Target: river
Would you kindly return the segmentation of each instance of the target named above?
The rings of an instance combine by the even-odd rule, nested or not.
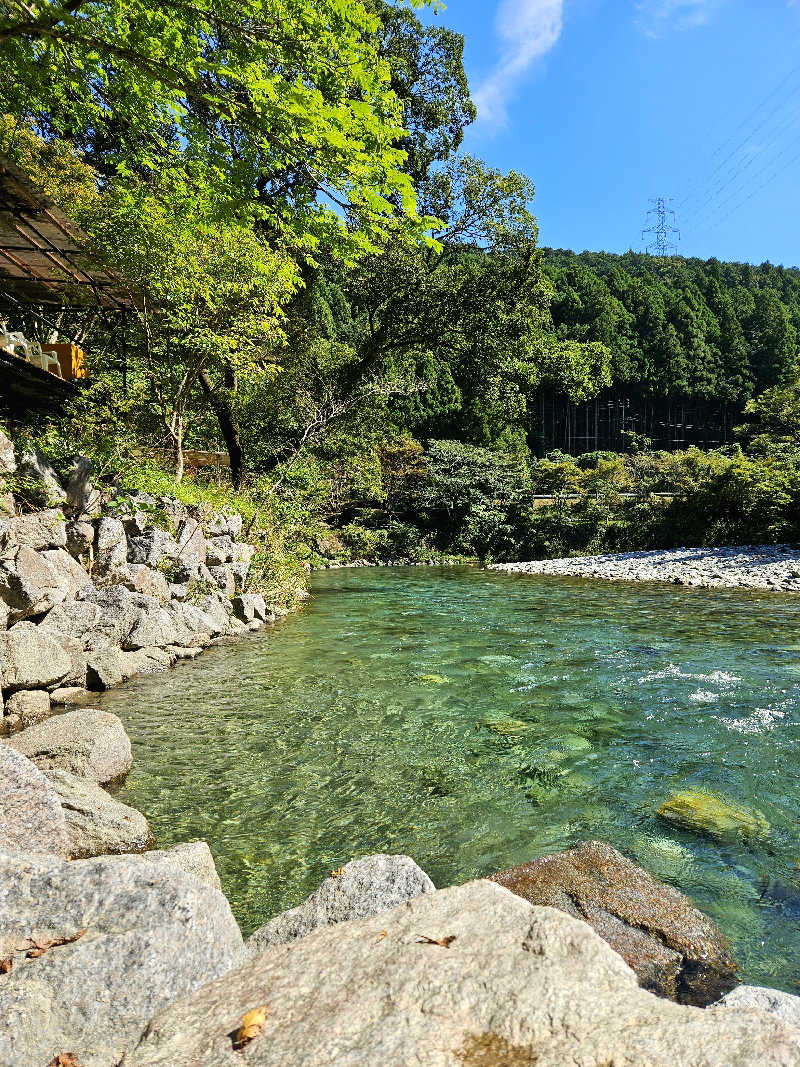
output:
[[[233,908],[245,933],[302,899],[331,872],[353,857],[378,852],[408,853],[442,886],[471,879],[592,837],[606,840],[691,897],[729,935],[745,981],[800,992],[800,839],[800,597],[486,573],[468,567],[332,570],[313,577],[312,597],[301,612],[259,635],[211,649],[197,661],[108,692],[100,706],[121,716],[134,744],[134,769],[118,796],[146,813],[160,846],[199,837],[208,841]],[[675,789],[708,789],[764,814],[771,830],[762,840],[722,842],[663,824],[655,810]]]

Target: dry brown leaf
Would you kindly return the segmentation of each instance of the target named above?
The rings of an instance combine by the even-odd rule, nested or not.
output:
[[[13,964],[13,957],[8,957],[10,958],[0,959],[0,974],[6,974],[10,972],[12,968]]]
[[[41,942],[37,942],[31,938],[30,940],[33,947],[26,952],[26,957],[30,959],[34,959],[39,957],[48,950],[54,947],[58,947],[72,943],[81,938],[86,932],[87,928],[83,928],[73,935],[69,935]]]
[[[456,935],[451,935],[441,938],[431,938],[426,935],[421,935],[417,943],[421,943],[435,945],[446,948],[449,948],[452,943],[456,938]]]
[[[255,1038],[262,1030],[269,1012],[267,1005],[263,1005],[244,1014],[233,1040],[234,1049],[239,1050]]]
[[[343,873],[345,868],[343,866],[333,871],[332,870],[330,877],[335,878],[340,877]]]
[[[81,1067],[76,1055],[73,1053],[62,1053],[55,1056],[46,1067]]]
[[[382,930],[376,941],[373,943],[378,944],[387,937],[387,930]]]

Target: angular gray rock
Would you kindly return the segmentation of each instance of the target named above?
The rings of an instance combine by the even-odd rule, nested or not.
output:
[[[234,541],[238,539],[243,527],[243,517],[238,513],[223,509],[210,519],[204,523],[205,532],[208,537],[227,536]]]
[[[7,743],[28,758],[42,770],[61,769],[102,784],[121,778],[129,771],[132,762],[130,742],[119,719],[114,714],[86,707],[56,715],[11,737]]]
[[[67,687],[60,687],[49,694],[53,705],[61,705],[65,706],[72,705],[80,706],[85,704],[95,698],[96,694],[82,687],[76,686],[71,686]]]
[[[180,551],[177,543],[170,533],[159,527],[150,525],[146,528],[145,532],[139,535],[130,536],[128,544],[128,560],[132,563],[145,564],[151,567],[157,567],[163,562],[177,559]]]
[[[82,648],[89,650],[106,647],[119,641],[121,637],[121,627],[118,619],[105,613],[99,605],[91,602],[78,600],[65,603],[52,609],[40,625],[40,630],[58,640],[63,637],[73,638],[79,642]]]
[[[29,760],[6,743],[0,741],[0,850],[30,853],[49,853],[65,856],[68,852],[68,838],[66,821],[58,796],[43,773]],[[0,932],[3,924],[2,908],[0,908]]]
[[[102,505],[102,495],[91,482],[92,462],[88,457],[81,455],[76,458],[66,477],[66,508],[73,517],[93,517],[99,512]]]
[[[111,647],[94,652],[87,660],[87,687],[96,690],[106,690],[120,684],[132,676],[128,656],[120,649]]]
[[[51,548],[65,547],[67,543],[67,528],[63,513],[57,509],[46,509],[41,511],[10,517],[0,522],[0,542],[5,546],[24,546],[37,550]]]
[[[143,564],[128,564],[126,570],[126,576],[123,583],[131,590],[155,598],[162,605],[167,605],[171,597],[170,586],[164,574],[160,571]]]
[[[800,1031],[770,1016],[716,1009],[706,1011],[665,1001],[640,988],[632,971],[586,924],[554,909],[534,907],[495,884],[483,881],[419,896],[385,914],[316,931],[299,940],[271,948],[203,988],[169,1005],[150,1021],[137,1047],[126,1056],[124,1067],[210,1067],[310,1065],[317,1067],[405,1067],[409,1064],[443,1067],[500,1065],[658,1067],[784,1067],[800,1062]],[[269,1009],[263,1027],[240,1053],[232,1042],[244,1014],[264,1004]]]
[[[299,906],[275,917],[251,935],[245,946],[247,958],[256,955],[269,946],[282,944],[305,936],[318,927],[369,917],[388,911],[422,894],[435,892],[435,887],[426,873],[408,856],[379,854],[352,861],[326,880]]]
[[[166,875],[190,876],[217,890],[221,890],[221,883],[208,844],[203,841],[193,841],[175,845],[165,850],[151,850],[139,853],[137,857],[132,856],[125,859],[139,859],[146,864],[158,866]],[[107,856],[108,861],[113,863],[117,857]]]
[[[111,582],[121,581],[121,575],[126,575],[126,566],[128,551],[128,541],[123,524],[118,518],[106,515],[99,520],[96,532],[93,577]]]
[[[18,494],[27,507],[40,507],[45,508],[63,505],[68,497],[61,485],[56,472],[46,457],[38,449],[32,448],[17,456],[17,478],[19,483]]]
[[[19,724],[18,728],[23,729],[43,721],[49,717],[51,712],[51,701],[50,694],[45,690],[21,690],[9,696],[5,705],[5,715],[14,716]]]
[[[199,522],[188,515],[179,525],[177,536],[177,542],[179,546],[179,558],[184,561],[192,561],[197,564],[206,562],[207,550],[205,535]]]
[[[200,598],[197,602],[197,606],[211,622],[212,630],[210,636],[214,637],[227,632],[230,618],[230,605],[228,601],[224,600],[218,595],[213,594]]]
[[[230,566],[226,564],[221,565],[209,568],[209,573],[214,583],[221,593],[227,598],[232,597],[236,590],[236,584],[234,576]]]
[[[11,969],[0,980],[0,1064],[41,1067],[66,1051],[88,1067],[116,1067],[126,1050],[137,1041],[149,1018],[176,999],[229,970],[241,945],[241,936],[223,894],[194,879],[132,857],[67,862],[51,857],[31,857],[5,852],[0,863],[0,958],[11,959]],[[32,959],[25,957],[34,939],[39,944],[56,941],[56,945]]]
[[[714,1008],[725,1008],[737,1010],[756,1010],[766,1012],[787,1023],[800,1029],[800,997],[781,991],[769,988],[743,985],[737,987],[727,994]]]
[[[66,599],[68,590],[62,587],[60,579],[56,576],[42,553],[24,545],[10,551],[0,562],[0,597],[10,608],[11,618],[15,621],[42,614]]]
[[[42,551],[41,555],[52,573],[56,585],[65,595],[65,599],[70,600],[76,596],[80,590],[90,584],[91,580],[86,572],[68,551],[62,548]]]
[[[126,627],[122,635],[122,648],[129,651],[152,646],[163,646],[177,643],[177,633],[172,616],[153,598],[148,598],[152,603],[138,609],[131,619],[130,625]]]
[[[66,527],[67,549],[74,558],[78,559],[87,555],[93,546],[95,533],[94,528],[89,522],[80,520],[69,522]]]
[[[152,842],[152,836],[146,818],[138,811],[114,799],[95,782],[58,769],[51,769],[43,772],[58,796],[65,816],[70,858],[74,859],[109,854],[143,852]]]
[[[70,672],[71,660],[59,643],[32,623],[20,622],[5,632],[0,633],[0,668],[3,690],[12,692],[22,689],[43,689],[54,686]]]
[[[267,617],[267,610],[263,595],[255,593],[244,593],[232,598],[231,605],[235,616],[247,624],[253,620],[264,621]]]
[[[15,451],[13,443],[3,430],[0,429],[0,475],[5,474],[13,474],[17,468],[17,464]]]
[[[207,555],[206,562],[209,567],[222,565],[234,559],[234,550],[232,538],[228,535],[208,537],[207,544]]]

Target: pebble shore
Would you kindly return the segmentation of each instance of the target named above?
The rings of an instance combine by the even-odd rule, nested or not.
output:
[[[615,581],[660,582],[705,588],[745,588],[800,593],[800,548],[784,544],[764,546],[744,546],[713,548],[681,548],[669,550],[646,551],[491,565],[490,570],[533,575],[571,576]]]

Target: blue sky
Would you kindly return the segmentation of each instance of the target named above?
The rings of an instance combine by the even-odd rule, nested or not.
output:
[[[534,179],[542,245],[616,252],[643,249],[641,234],[650,197],[673,196],[681,234],[680,254],[800,266],[800,0],[450,0],[446,10],[435,18],[466,36],[465,63],[480,117],[465,139],[465,148],[499,168],[521,170]]]

